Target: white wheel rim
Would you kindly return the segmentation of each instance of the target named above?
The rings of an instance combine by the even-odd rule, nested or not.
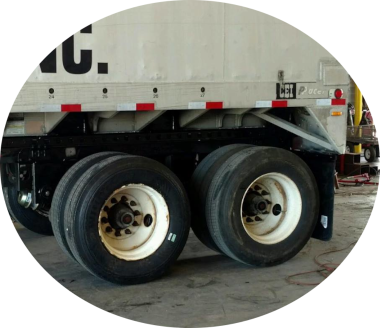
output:
[[[99,235],[103,244],[111,254],[123,260],[130,261],[140,260],[149,256],[155,252],[162,244],[168,232],[170,219],[167,205],[163,197],[159,192],[148,186],[141,184],[129,184],[114,191],[110,197],[106,200],[99,215],[98,226]],[[116,208],[122,209],[119,213],[127,213],[120,216],[114,216]],[[123,217],[121,225],[116,225],[115,221],[120,222],[114,218],[118,218]],[[131,221],[127,223],[126,222],[132,217]],[[125,219],[125,215],[130,216]],[[113,208],[116,204],[118,207]]]
[[[367,147],[367,150],[366,148],[364,153],[365,157],[367,160],[370,159],[371,155],[370,151]]]
[[[275,244],[280,242],[287,238],[295,229],[299,222],[302,210],[302,200],[301,195],[297,186],[291,179],[284,175],[279,173],[268,173],[257,178],[246,190],[241,204],[241,219],[245,230],[252,239],[262,244]]]

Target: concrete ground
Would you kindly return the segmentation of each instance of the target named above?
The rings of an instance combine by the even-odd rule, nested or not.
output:
[[[46,237],[35,234],[22,228],[18,228],[19,234],[27,247],[40,264],[63,286],[83,299],[100,308],[119,316],[145,323],[166,326],[192,327],[222,325],[239,322],[260,316],[280,308],[292,302],[310,291],[314,287],[289,284],[286,280],[288,275],[318,269],[313,260],[314,256],[328,250],[343,248],[359,238],[371,213],[377,192],[377,186],[359,186],[342,187],[337,191],[335,203],[335,217],[334,236],[330,242],[323,242],[312,239],[296,257],[281,265],[269,268],[251,268],[212,251],[201,244],[192,233],[183,253],[168,275],[159,280],[144,285],[130,286],[116,286],[94,277],[80,266],[69,259],[62,253],[53,237]],[[348,254],[350,249],[339,253],[322,256],[321,261],[341,262]],[[305,282],[313,282],[322,280],[318,273],[298,278]]]

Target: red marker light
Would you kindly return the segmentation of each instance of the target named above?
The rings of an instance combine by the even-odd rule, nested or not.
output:
[[[343,94],[343,90],[341,89],[336,89],[334,94],[336,99],[338,99],[342,98]]]

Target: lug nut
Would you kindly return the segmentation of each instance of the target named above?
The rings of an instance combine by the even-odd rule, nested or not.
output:
[[[117,237],[121,236],[121,234],[120,230],[116,230],[115,233],[116,238]]]
[[[258,216],[256,216],[255,219],[256,222],[264,221]]]
[[[144,224],[147,228],[148,227],[152,224],[153,220],[152,216],[150,214],[146,214],[148,215],[145,215],[144,220]]]
[[[258,191],[262,189],[259,185],[255,185],[254,188],[254,190]]]
[[[247,217],[246,220],[246,222],[250,223],[254,221],[249,217]]]
[[[101,223],[104,224],[108,223],[108,219],[106,217],[102,217],[101,219]]]
[[[121,202],[125,203],[126,201],[127,203],[127,199],[128,200],[126,196],[122,196],[121,198]]]
[[[137,210],[136,210],[132,213],[136,216],[138,216],[142,214]]]
[[[126,229],[125,232],[125,234],[131,234],[131,231],[128,229]]]
[[[261,194],[263,196],[271,195],[267,192],[268,191],[263,190]]]
[[[135,201],[131,201],[130,204],[130,206],[136,206],[137,205]]]
[[[106,212],[110,211],[109,210],[109,207],[107,206],[106,206],[102,209]]]
[[[108,226],[106,228],[106,232],[109,233],[111,233],[113,231],[112,227]]]
[[[117,199],[116,198],[112,198],[111,201],[111,203],[115,204],[116,202],[117,204]]]
[[[139,226],[139,223],[136,221],[134,221],[132,225],[135,226]]]

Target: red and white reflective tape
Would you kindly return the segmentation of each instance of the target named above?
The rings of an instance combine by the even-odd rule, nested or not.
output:
[[[274,100],[272,101],[256,101],[256,108],[265,108],[282,107],[287,107],[288,105],[288,104],[287,100]]]
[[[125,103],[123,104],[118,104],[117,107],[117,111],[151,111],[155,110],[155,103]]]
[[[206,110],[213,109],[223,109],[223,102],[189,102],[188,105],[188,109],[208,109]]]
[[[51,104],[47,105],[42,105],[40,109],[41,112],[80,112],[82,111],[81,104],[60,104],[62,105],[56,104],[49,105]]]
[[[346,105],[346,99],[317,99],[316,102],[316,106],[337,106]]]

